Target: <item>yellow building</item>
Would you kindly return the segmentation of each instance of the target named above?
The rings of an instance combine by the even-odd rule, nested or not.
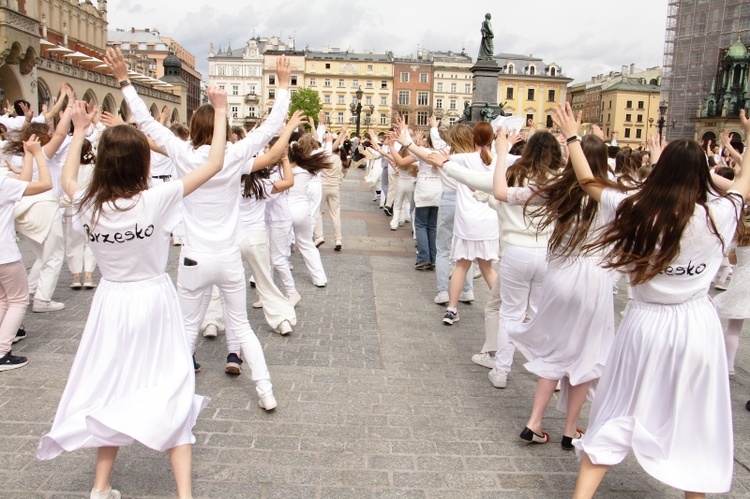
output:
[[[645,83],[643,79],[636,79],[624,78],[623,80],[601,91],[601,115],[600,124],[607,138],[615,131],[618,145],[636,147],[646,140],[650,132],[657,133],[657,127],[659,116],[660,86]]]
[[[473,75],[470,70],[473,65],[473,59],[464,52],[459,53],[434,51],[420,54],[421,56],[432,60],[433,66],[433,87],[432,85],[434,112],[435,116],[441,120],[441,124],[448,126],[454,124],[462,115],[466,104],[470,104],[473,99]]]
[[[360,123],[362,131],[373,128],[381,132],[391,127],[391,114],[393,83],[393,58],[391,53],[384,54],[343,52],[336,49],[325,49],[321,51],[307,51],[305,58],[305,79],[304,86],[316,91],[320,96],[326,121],[333,130],[338,129],[345,123],[356,124],[356,114],[354,110],[357,104],[356,91],[361,88],[363,93]]]
[[[555,63],[545,64],[542,59],[518,54],[496,54],[495,59],[501,68],[498,80],[498,102],[504,104],[504,111],[508,114],[525,117],[526,121],[532,120],[539,129],[549,128],[553,126],[552,117],[556,105],[566,102],[567,85],[573,80],[563,75],[561,67]]]

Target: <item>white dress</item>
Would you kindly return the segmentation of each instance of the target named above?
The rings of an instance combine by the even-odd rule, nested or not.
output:
[[[746,319],[750,318],[750,246],[744,246],[735,248],[735,252],[737,259],[737,263],[734,268],[733,275],[727,290],[719,294],[713,299],[720,317],[727,319]]]
[[[627,307],[593,400],[588,431],[581,440],[573,440],[580,458],[584,451],[594,464],[613,465],[622,461],[631,449],[646,473],[671,486],[683,490],[707,493],[721,493],[730,491],[733,471],[733,438],[729,386],[722,329],[715,307],[706,292],[722,260],[723,247],[717,237],[709,230],[704,209],[697,207],[682,236],[680,254],[670,266],[648,282],[633,287],[634,298]],[[737,199],[717,197],[708,201],[709,211],[721,237],[728,244],[733,236],[741,204]],[[605,219],[610,220],[626,195],[606,188],[600,201]]]
[[[499,235],[498,213],[487,204],[476,200],[471,189],[462,183],[456,183],[456,203],[451,256],[451,260],[465,259],[470,260],[478,259],[498,261]],[[472,171],[485,172],[494,170],[494,162],[490,165],[485,165],[477,152],[450,155],[452,161]]]
[[[579,255],[577,247],[570,256],[563,258],[550,258],[542,287],[542,297],[535,316],[528,322],[509,322],[506,327],[511,341],[524,355],[528,361],[524,366],[528,371],[543,378],[561,380],[562,391],[557,404],[558,410],[565,411],[567,407],[567,389],[585,382],[598,380],[605,365],[614,337],[614,316],[610,272],[600,267],[602,254]],[[533,191],[530,187],[509,188],[508,204],[525,205]],[[592,222],[587,238],[582,242],[581,246],[595,239],[604,222],[600,211]]]
[[[90,209],[78,213],[73,220],[73,228],[85,234],[100,266],[102,279],[96,291],[77,353],[50,432],[42,437],[37,449],[37,458],[50,460],[64,451],[103,446],[125,446],[137,441],[155,450],[162,451],[196,441],[192,431],[199,412],[210,400],[195,394],[195,381],[190,349],[175,288],[166,272],[170,233],[180,220],[183,191],[183,182],[168,182],[143,192],[132,200],[118,200],[118,207],[133,207],[122,212],[107,206],[94,227]],[[75,200],[79,202],[84,192],[78,192]]]

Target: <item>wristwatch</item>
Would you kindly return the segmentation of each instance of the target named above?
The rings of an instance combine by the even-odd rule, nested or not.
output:
[[[566,140],[566,143],[569,144],[576,141],[580,141],[581,139],[581,137],[577,135],[573,135],[575,136],[568,137]]]
[[[130,80],[126,78],[126,79],[119,81],[118,84],[120,88],[123,88],[129,85],[131,85],[131,81]]]

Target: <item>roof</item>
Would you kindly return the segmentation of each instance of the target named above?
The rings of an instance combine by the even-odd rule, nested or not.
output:
[[[542,59],[540,58],[533,57],[533,55],[518,54],[508,53],[499,53],[494,55],[495,60],[501,60],[501,59],[505,60],[526,61],[542,62]]]
[[[134,43],[155,43],[153,44],[168,46],[159,36],[158,31],[134,30],[116,30],[114,31],[108,31],[107,36],[108,42]]]
[[[327,60],[350,61],[357,61],[388,62],[392,61],[390,54],[363,53],[347,52],[333,52],[311,51],[307,50],[305,58],[315,60]]]
[[[742,59],[748,56],[748,50],[742,42],[738,35],[737,40],[728,50],[724,58],[729,58]]]
[[[647,93],[657,93],[661,91],[661,87],[658,85],[645,84],[633,79],[624,79],[624,80],[614,84],[601,91],[604,93],[614,91],[642,92]]]

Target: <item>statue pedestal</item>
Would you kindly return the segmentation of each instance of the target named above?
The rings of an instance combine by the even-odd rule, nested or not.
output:
[[[489,104],[496,116],[500,114],[501,109],[497,102],[498,90],[498,76],[501,69],[494,60],[478,60],[471,69],[473,76],[473,101],[471,107],[471,121],[476,122],[483,121],[481,114],[481,110],[485,108],[485,104]]]

